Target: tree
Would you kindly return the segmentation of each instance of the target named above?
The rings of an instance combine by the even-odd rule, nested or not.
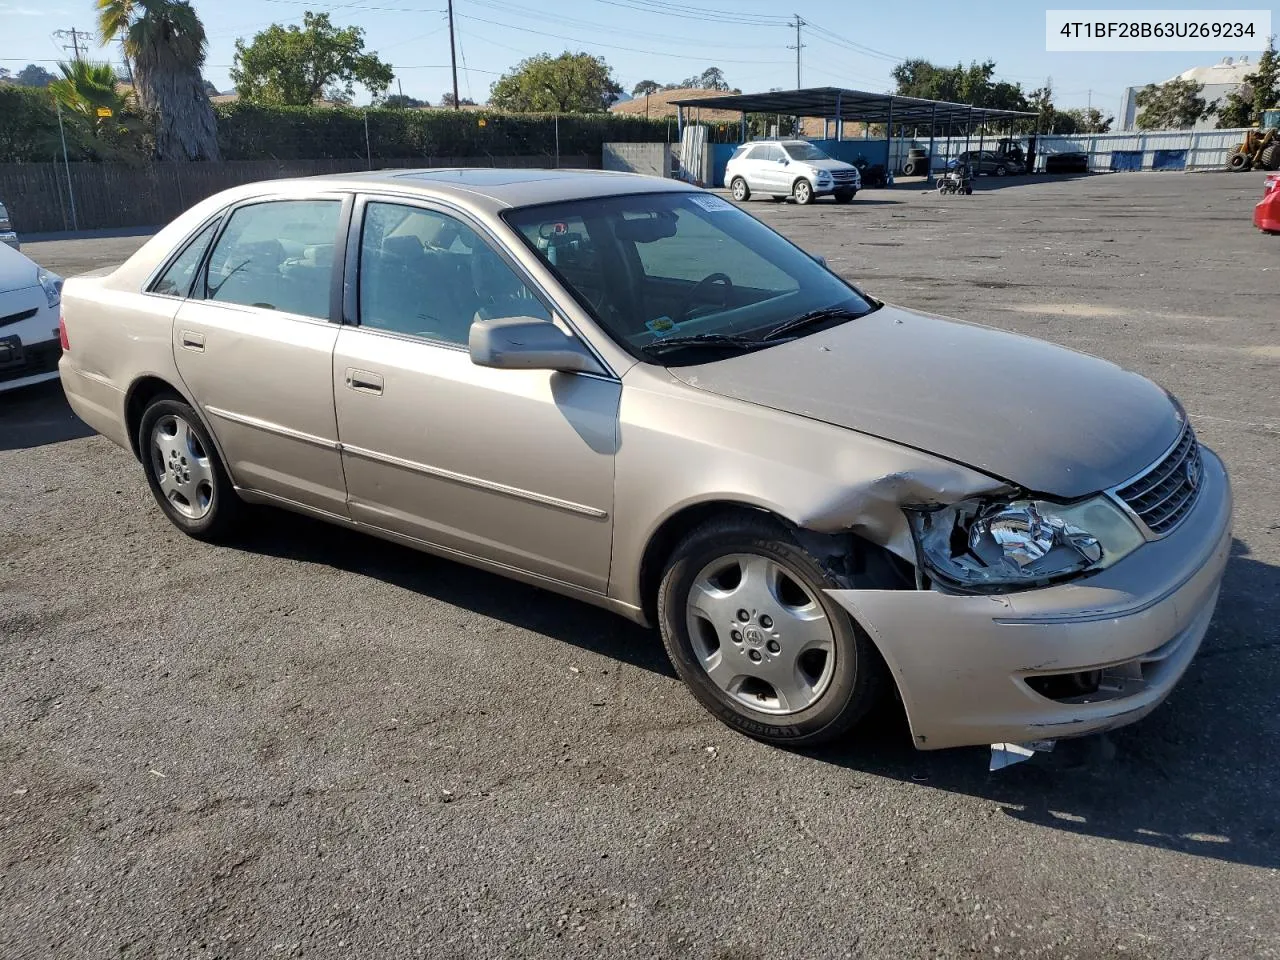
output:
[[[122,38],[125,55],[130,59],[140,107],[155,117],[155,154],[159,160],[219,160],[216,123],[201,73],[208,47],[204,27],[188,0],[97,0],[99,35],[103,44]]]
[[[12,77],[17,84],[24,86],[41,88],[46,87],[55,79],[55,75],[39,65],[29,64]]]
[[[1277,54],[1274,35],[1269,38],[1267,47],[1260,57],[1255,71],[1245,76],[1240,87],[1228,94],[1223,103],[1215,106],[1218,128],[1225,129],[1260,125],[1264,111],[1280,105],[1280,58]]]
[[[1135,103],[1141,110],[1136,119],[1137,128],[1144,130],[1179,129],[1191,127],[1200,119],[1208,115],[1208,107],[1201,95],[1203,84],[1190,80],[1175,79],[1160,85],[1149,84],[1136,94]]]
[[[302,27],[273,25],[258,33],[249,44],[237,39],[231,77],[242,100],[269,105],[310,105],[323,96],[329,99],[350,99],[356,83],[363,85],[375,98],[385,92],[394,77],[392,67],[364,48],[364,31],[359,27],[336,28],[327,14],[316,14],[307,11]]]
[[[75,60],[70,63],[58,63],[62,77],[51,82],[47,87],[66,113],[68,122],[88,134],[87,144],[95,155],[105,159],[125,159],[138,157],[145,127],[133,109],[135,96],[134,91],[119,92],[115,70],[110,64]]]
[[[632,96],[635,97],[647,96],[659,91],[663,88],[659,84],[651,80],[645,80],[636,84],[632,91]]]
[[[1096,134],[1109,132],[1115,117],[1108,117],[1104,118],[1101,110],[1097,108],[1071,108],[1058,114],[1058,121],[1053,132],[1069,134],[1081,133]],[[1068,125],[1071,129],[1058,129],[1058,127]]]
[[[394,94],[386,97],[382,103],[383,107],[394,109],[404,109],[430,107],[429,101],[422,100],[403,94]]]
[[[723,72],[720,68],[712,66],[707,68],[700,74],[688,78],[678,86],[686,88],[694,88],[729,92],[732,89],[726,80]]]
[[[446,91],[441,98],[441,103],[443,107],[452,108],[455,106],[454,94],[450,91]],[[477,105],[473,99],[466,97],[462,97],[458,102],[459,105],[466,106],[472,106]]]
[[[595,113],[605,111],[622,91],[607,63],[602,59],[583,52],[573,53],[567,51],[554,58],[547,54],[527,58],[493,84],[489,101],[495,108],[521,112]]]
[[[210,97],[212,97],[220,95],[216,86],[210,81],[206,79],[203,82],[203,87],[206,93]]]

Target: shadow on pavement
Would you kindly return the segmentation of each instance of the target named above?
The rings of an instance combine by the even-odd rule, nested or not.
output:
[[[512,625],[527,629],[578,647],[664,676],[675,677],[657,634],[599,608],[449,560],[439,558],[368,535],[279,510],[261,508],[250,531],[235,547],[262,554],[324,565],[378,579]]]
[[[90,436],[95,432],[75,416],[67,403],[59,380],[52,381],[0,393],[0,451],[27,448]]]
[[[1280,868],[1280,810],[1273,744],[1279,732],[1275,707],[1280,665],[1271,653],[1280,647],[1273,607],[1280,596],[1280,567],[1249,559],[1246,547],[1237,539],[1213,624],[1198,656],[1169,701],[1139,723],[1107,734],[1059,742],[1055,750],[996,773],[988,773],[989,749],[980,747],[918,753],[912,745],[900,704],[884,707],[845,742],[807,753],[814,759],[864,773],[991,800],[1007,815],[1042,827],[1271,869]]]

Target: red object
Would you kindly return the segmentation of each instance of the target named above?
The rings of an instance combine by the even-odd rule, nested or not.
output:
[[[1280,234],[1280,174],[1270,174],[1265,183],[1263,199],[1256,204],[1253,219],[1254,225],[1263,231],[1274,234]]]
[[[59,336],[61,348],[65,352],[69,352],[70,348],[67,330],[65,324],[65,320],[60,314],[59,321]]]

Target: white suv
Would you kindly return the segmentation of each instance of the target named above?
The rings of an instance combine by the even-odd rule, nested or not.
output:
[[[860,173],[853,165],[831,158],[811,143],[801,140],[754,142],[737,147],[727,163],[725,179],[734,199],[740,202],[748,200],[753,193],[768,194],[776,199],[791,196],[800,204],[809,204],[816,196],[833,195],[838,203],[849,203],[861,187]]]

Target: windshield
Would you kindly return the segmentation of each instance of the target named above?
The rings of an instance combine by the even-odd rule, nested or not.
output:
[[[815,311],[834,311],[826,326],[871,312],[875,304],[771,229],[714,194],[699,192],[662,192],[577,201],[511,210],[503,215],[607,333],[633,355],[645,360],[659,341],[703,337],[686,349],[663,350],[662,363],[668,366],[707,361],[706,342],[718,337],[717,349],[732,352],[751,348],[744,343],[761,338],[782,324]],[[806,328],[791,335],[800,336],[817,328]]]
[[[799,142],[788,142],[783,145],[791,159],[799,161],[817,161],[831,159],[822,150],[809,143],[801,141]]]

